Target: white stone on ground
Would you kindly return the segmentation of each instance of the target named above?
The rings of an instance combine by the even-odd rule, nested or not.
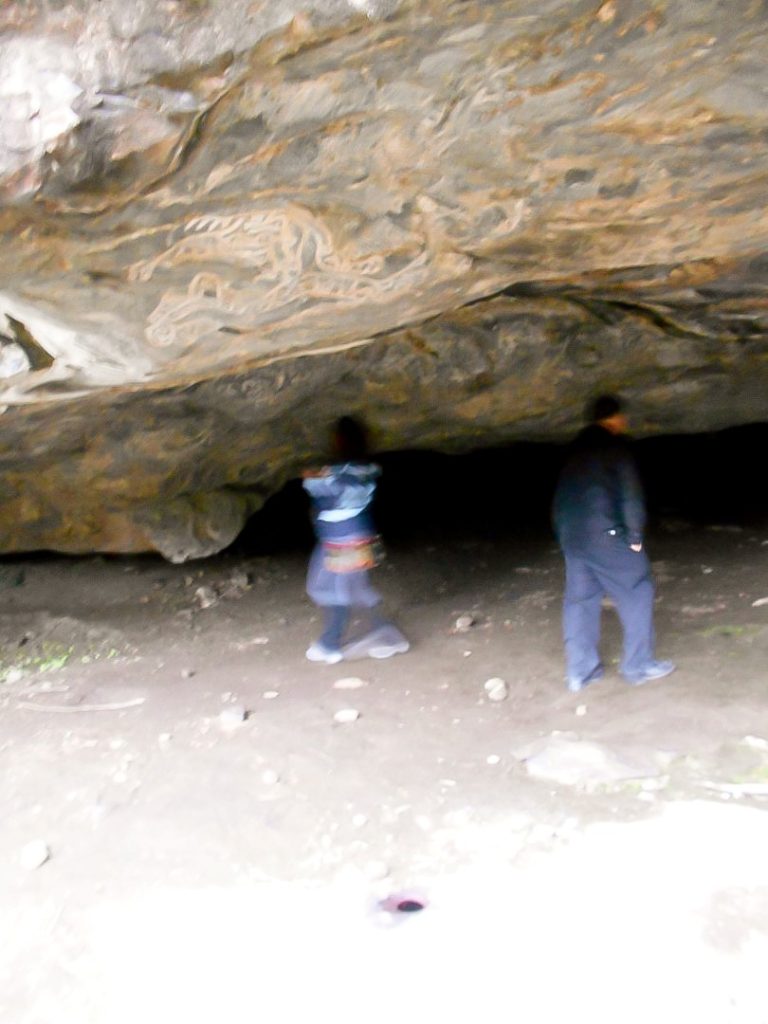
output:
[[[336,711],[333,717],[335,722],[342,724],[354,722],[360,717],[360,713],[357,709],[351,708],[343,708]]]
[[[22,867],[29,870],[33,870],[39,868],[50,859],[51,853],[50,848],[45,841],[39,839],[28,842],[21,850],[19,860]]]
[[[204,609],[214,606],[218,601],[218,596],[213,588],[208,586],[200,586],[195,591],[195,598],[200,608]]]
[[[485,681],[484,688],[489,700],[496,702],[504,701],[508,695],[508,687],[506,682],[502,679],[498,677],[494,677]]]
[[[670,755],[665,752],[636,746],[629,750],[625,747],[618,753],[599,743],[583,740],[571,733],[553,733],[549,736],[535,741],[515,750],[515,756],[524,763],[530,776],[554,782],[586,788],[634,779],[643,779],[661,775],[669,763]]]
[[[368,681],[358,677],[344,677],[337,680],[333,683],[333,688],[341,690],[352,690],[362,688],[368,685]]]
[[[246,718],[246,710],[244,706],[239,704],[234,704],[221,711],[218,717],[219,723],[222,729],[227,730],[234,730],[243,724]]]

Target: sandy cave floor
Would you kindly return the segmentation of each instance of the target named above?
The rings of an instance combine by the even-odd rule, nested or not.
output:
[[[476,1020],[546,1022],[562,1019],[767,1023],[768,1017],[768,602],[768,530],[686,527],[656,535],[650,546],[658,581],[658,653],[680,665],[673,677],[633,690],[616,674],[619,634],[612,612],[604,612],[608,677],[578,696],[564,691],[560,639],[561,561],[549,537],[394,547],[376,580],[413,647],[406,656],[319,667],[302,655],[319,622],[303,593],[304,556],[229,556],[180,567],[152,559],[11,559],[0,564],[0,767],[0,1020],[15,1024],[120,1024],[139,1021],[282,1021]],[[391,894],[416,897],[427,906],[418,914],[388,914],[380,903]],[[508,699],[489,702],[483,684],[493,676],[507,681]],[[223,709],[246,708],[246,721],[228,728]],[[351,706],[361,713],[356,722],[338,724],[334,712]],[[36,841],[46,844],[50,859],[35,868]],[[348,691],[333,686],[345,676],[367,684]],[[454,628],[462,613],[476,620],[465,633]]]

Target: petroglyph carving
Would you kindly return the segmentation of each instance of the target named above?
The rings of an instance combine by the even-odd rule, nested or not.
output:
[[[200,263],[225,259],[229,263],[258,268],[263,276],[274,281],[297,276],[308,263],[314,262],[318,268],[332,273],[340,269],[330,234],[324,224],[306,209],[293,203],[280,208],[253,211],[227,216],[205,215],[191,219],[186,226],[186,236],[155,258],[134,264],[129,270],[129,280],[149,281],[159,268],[177,268],[184,263]],[[362,261],[357,269],[363,274],[375,273],[381,266],[381,257]]]
[[[386,256],[378,255],[357,259],[345,257],[339,252],[326,225],[310,211],[293,203],[282,207],[226,216],[206,215],[189,220],[184,237],[153,259],[134,264],[129,271],[130,280],[147,282],[163,270],[190,264],[206,267],[192,277],[186,289],[168,289],[148,318],[146,337],[158,347],[182,344],[186,347],[233,321],[250,330],[304,300],[368,303],[392,298],[393,294],[427,279],[429,256],[423,250],[405,264],[387,274]],[[249,270],[245,284],[237,285],[225,280],[217,271],[208,268],[224,261],[230,266]]]

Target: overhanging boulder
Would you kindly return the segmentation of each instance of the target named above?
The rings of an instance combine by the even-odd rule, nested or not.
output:
[[[229,543],[252,508],[322,449],[328,421],[345,410],[365,412],[383,446],[457,448],[522,439],[561,439],[576,428],[585,396],[601,386],[628,393],[641,431],[704,430],[767,417],[768,219],[766,212],[766,16],[760,4],[609,2],[473,3],[320,0],[300,6],[287,1],[80,2],[59,5],[10,3],[0,15],[0,231],[4,255],[0,294],[2,548],[130,551],[156,549],[177,560],[207,554]]]

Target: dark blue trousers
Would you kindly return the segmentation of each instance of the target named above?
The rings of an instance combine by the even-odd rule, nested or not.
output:
[[[328,650],[335,651],[341,649],[343,636],[352,614],[352,607],[344,605],[324,607],[324,630],[318,642]],[[379,613],[377,607],[368,609],[369,630],[374,630],[386,624],[387,620]]]
[[[614,603],[623,628],[624,643],[620,670],[627,678],[640,675],[654,659],[655,642],[653,624],[654,589],[649,561],[644,551],[635,552],[619,537],[602,534],[577,549],[565,548],[566,580],[563,613],[563,630],[566,658],[567,677],[583,681],[601,666],[599,651],[602,597],[607,594]]]

